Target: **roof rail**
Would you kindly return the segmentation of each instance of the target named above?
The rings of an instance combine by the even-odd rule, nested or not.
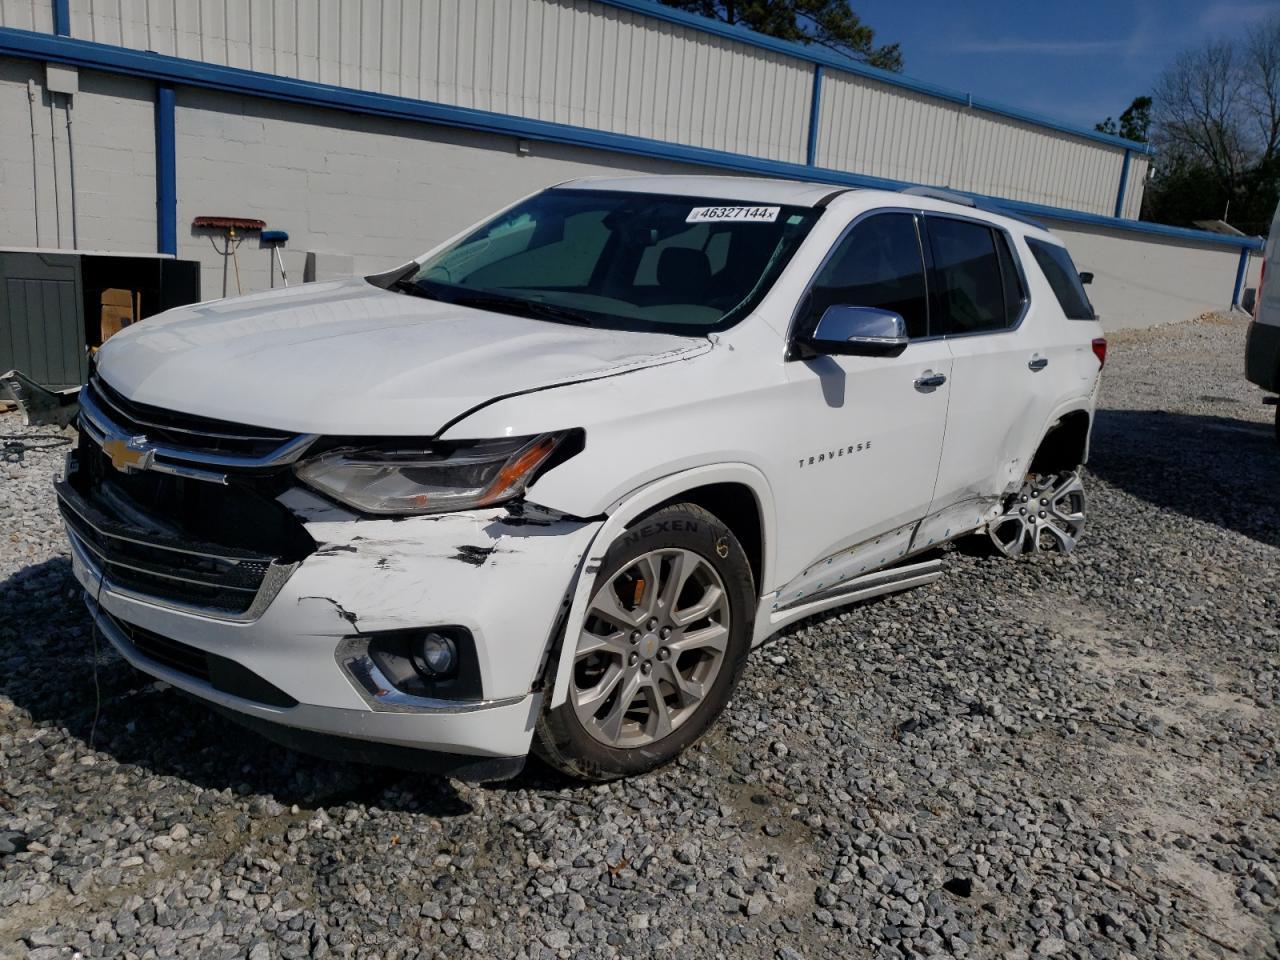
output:
[[[1042,229],[1047,229],[1043,223],[1013,211],[997,201],[940,188],[921,185],[904,188],[900,192],[907,195],[920,196],[950,202],[995,214]]]
[[[921,196],[954,203],[965,206],[974,207],[979,206],[972,197],[946,189],[921,185],[908,187],[901,190],[904,195]]]
[[[1043,223],[1025,215],[1013,211],[1000,203],[981,198],[976,198],[973,205],[978,209],[991,213],[1044,230],[1049,230]]]

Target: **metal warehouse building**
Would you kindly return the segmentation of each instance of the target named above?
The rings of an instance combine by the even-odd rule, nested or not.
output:
[[[819,49],[798,46],[635,0],[0,0],[0,246],[154,253],[200,261],[204,298],[223,294],[226,264],[217,239],[191,225],[201,214],[255,218],[290,235],[283,256],[291,277],[301,276],[308,255],[316,277],[369,272],[402,263],[503,204],[557,181],[596,173],[718,171],[866,186],[933,185],[995,198],[1057,230],[1095,281],[1090,292],[1105,324],[1113,328],[1184,319],[1238,302],[1258,241],[1136,222],[1149,161],[1144,146],[862,66]],[[253,240],[238,249],[244,290],[267,287],[271,255]]]

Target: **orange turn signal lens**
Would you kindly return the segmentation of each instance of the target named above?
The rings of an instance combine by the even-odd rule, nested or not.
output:
[[[478,505],[486,505],[501,499],[523,486],[529,475],[547,459],[559,443],[562,435],[546,435],[539,438],[508,461],[478,500]]]

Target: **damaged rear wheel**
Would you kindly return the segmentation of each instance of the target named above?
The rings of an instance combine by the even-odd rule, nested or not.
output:
[[[574,662],[566,703],[542,714],[534,750],[552,766],[580,779],[601,780],[642,773],[667,762],[697,740],[716,720],[736,686],[750,645],[754,590],[748,558],[732,532],[712,514],[690,503],[663,509],[632,526],[611,547],[598,576],[581,632],[575,639]]]
[[[1006,500],[1002,514],[988,524],[988,533],[996,548],[1010,558],[1049,549],[1068,554],[1074,549],[1085,527],[1086,499],[1079,468],[1048,475],[1029,474],[1020,491]]]

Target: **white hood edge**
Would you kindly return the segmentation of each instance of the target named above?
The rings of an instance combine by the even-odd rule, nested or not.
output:
[[[109,340],[97,354],[97,371],[110,386],[134,402],[225,421],[296,432],[335,435],[430,436],[495,399],[622,374],[695,356],[711,349],[706,337],[581,327],[473,309],[388,291],[359,278],[296,287],[178,308],[130,327]]]

